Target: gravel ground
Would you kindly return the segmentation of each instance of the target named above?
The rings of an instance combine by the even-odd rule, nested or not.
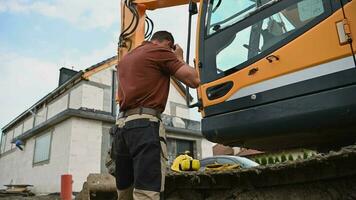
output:
[[[41,196],[37,196],[27,197],[14,196],[4,197],[0,197],[0,200],[60,200],[60,199],[59,195],[45,195]]]

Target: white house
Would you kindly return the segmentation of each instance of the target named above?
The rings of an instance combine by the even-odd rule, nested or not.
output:
[[[89,173],[96,173],[107,172],[104,164],[110,141],[109,130],[115,121],[116,112],[115,93],[117,86],[115,65],[118,57],[112,57],[85,70],[78,72],[63,68],[61,69],[59,86],[8,124],[2,128],[2,136],[0,148],[0,188],[5,184],[30,184],[35,186],[31,190],[36,193],[51,193],[60,191],[60,178],[62,174],[73,174],[73,191],[77,192],[81,190],[82,185]],[[172,80],[167,106],[162,119],[167,129],[169,156],[171,160],[178,154],[188,150],[192,151],[195,158],[199,158],[212,155],[212,144],[203,138],[200,131],[200,122],[191,120],[191,111],[185,105],[185,98],[184,89],[179,82]],[[13,142],[19,140],[24,141],[23,151],[16,147]]]

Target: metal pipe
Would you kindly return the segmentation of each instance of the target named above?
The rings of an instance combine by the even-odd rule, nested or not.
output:
[[[189,64],[190,54],[190,50],[191,36],[191,32],[192,16],[197,13],[197,4],[190,0],[189,5],[189,11],[188,28],[187,46],[186,55],[186,63]],[[190,105],[190,95],[189,88],[186,84],[186,91],[185,89],[186,97],[186,104],[188,108],[192,108],[192,105]]]

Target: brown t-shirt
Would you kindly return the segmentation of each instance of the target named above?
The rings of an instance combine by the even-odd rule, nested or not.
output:
[[[142,44],[124,56],[118,65],[118,75],[119,85],[118,94],[120,107],[120,111],[127,111],[125,110],[141,107],[152,108],[163,112],[165,108],[168,96],[170,83],[170,76],[175,74],[178,69],[184,65],[184,63],[178,59],[174,53],[170,49],[159,46],[150,42],[143,42]]]

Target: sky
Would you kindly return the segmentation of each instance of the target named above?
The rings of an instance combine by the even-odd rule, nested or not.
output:
[[[0,128],[4,126],[47,94],[57,87],[60,67],[65,67],[77,70],[81,70],[115,55],[120,27],[120,11],[119,6],[120,0],[107,0],[103,1],[95,0],[0,0],[0,114]],[[167,30],[173,33],[177,42],[185,49],[186,45],[188,13],[186,5],[154,11],[147,12],[156,25],[154,31]],[[195,36],[193,32],[193,46]],[[190,52],[195,52],[193,47]],[[197,22],[195,18],[193,24]]]

